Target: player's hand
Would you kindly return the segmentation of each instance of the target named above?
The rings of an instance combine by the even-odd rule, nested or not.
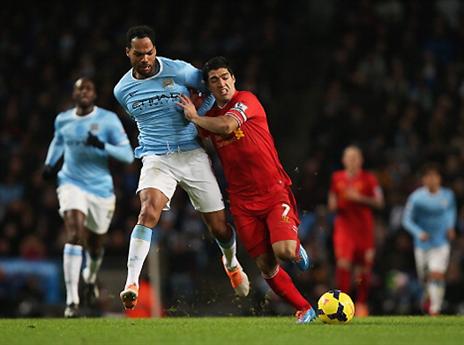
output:
[[[356,189],[350,188],[346,190],[345,195],[344,195],[346,200],[352,201],[355,202],[359,202],[362,200],[362,196]]]
[[[43,180],[48,181],[49,181],[55,178],[57,174],[57,172],[55,168],[50,165],[46,165],[43,167],[42,174],[41,173]]]
[[[424,242],[428,240],[429,238],[429,234],[426,232],[421,232],[421,234],[419,236],[420,241]]]
[[[196,109],[199,109],[201,106],[204,100],[204,96],[197,91],[197,90],[189,88],[190,98]]]
[[[104,142],[101,141],[97,136],[93,134],[92,134],[89,130],[87,139],[85,143],[86,145],[95,147],[103,150],[105,146]]]
[[[456,233],[454,229],[452,228],[450,229],[448,229],[447,234],[449,240],[451,241],[455,239],[456,237]]]
[[[179,102],[175,103],[178,105],[184,110],[184,115],[187,120],[190,121],[199,116],[196,110],[195,106],[189,97],[182,94],[179,97]]]

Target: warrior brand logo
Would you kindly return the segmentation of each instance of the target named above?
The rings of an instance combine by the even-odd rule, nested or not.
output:
[[[99,128],[99,124],[97,123],[92,123],[90,126],[90,131],[94,134],[96,134],[98,132]]]

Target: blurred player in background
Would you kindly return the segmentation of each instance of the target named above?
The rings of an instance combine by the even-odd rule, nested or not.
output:
[[[295,262],[302,271],[307,270],[310,265],[309,259],[298,238],[298,228],[299,222],[294,198],[290,188],[291,181],[280,163],[268,125],[265,111],[256,96],[250,92],[235,90],[235,77],[227,60],[222,57],[215,57],[206,63],[203,70],[203,77],[216,102],[213,108],[204,116],[199,116],[190,98],[182,94],[179,105],[184,109],[185,117],[190,121],[205,130],[215,146],[223,167],[227,183],[231,210],[240,239],[249,253],[254,259],[263,276],[273,291],[297,310],[297,322],[308,323],[316,318],[316,314],[310,303],[302,296],[293,283],[291,278],[278,263],[277,259]]]
[[[76,106],[56,116],[54,136],[49,148],[43,173],[45,179],[55,178],[58,162],[63,157],[63,165],[58,174],[58,187],[57,191],[60,208],[59,212],[63,216],[66,232],[66,243],[64,247],[63,262],[64,277],[66,288],[66,302],[65,317],[79,317],[79,300],[78,287],[83,257],[83,247],[85,251],[85,266],[82,273],[86,287],[88,302],[93,303],[98,296],[98,289],[96,283],[97,274],[102,262],[104,251],[104,239],[110,225],[115,207],[115,199],[112,177],[109,170],[108,161],[110,156],[129,165],[133,160],[133,152],[125,131],[117,115],[110,111],[96,106],[95,101],[97,96],[95,86],[92,80],[82,77],[75,82],[72,96]]]
[[[372,209],[381,209],[384,204],[383,194],[375,176],[370,172],[363,170],[363,156],[360,148],[353,146],[348,146],[343,153],[342,161],[344,169],[333,173],[331,177],[331,184],[328,199],[328,206],[329,210],[336,213],[334,224],[333,241],[336,264],[336,280],[337,288],[344,292],[351,294],[354,266],[358,266],[359,271],[355,279],[357,294],[355,301],[356,316],[368,316],[368,296],[371,274],[375,253],[374,230],[374,217]]]
[[[141,209],[130,239],[128,262],[128,274],[124,289],[120,295],[125,309],[133,309],[137,303],[139,278],[144,261],[149,251],[152,229],[158,222],[162,210],[167,208],[178,184],[186,191],[194,208],[201,213],[203,219],[222,251],[224,268],[237,295],[246,296],[249,290],[249,282],[236,257],[236,247],[234,228],[227,224],[221,192],[218,183],[212,170],[208,155],[200,146],[195,125],[185,120],[182,110],[177,104],[180,94],[189,92],[189,87],[201,91],[207,91],[202,82],[202,73],[190,64],[179,60],[173,60],[158,56],[154,42],[154,32],[149,26],[135,26],[127,31],[126,54],[130,60],[132,67],[121,79],[114,89],[114,95],[123,108],[137,123],[139,131],[139,145],[135,150],[135,156],[143,161],[137,193],[141,202]],[[205,112],[211,105],[214,98],[210,97],[211,103],[205,102],[200,112]]]
[[[449,241],[455,239],[456,210],[455,197],[453,191],[441,186],[441,174],[437,164],[428,164],[423,168],[422,182],[423,186],[417,189],[409,196],[403,217],[403,227],[410,232],[414,239],[416,265],[418,277],[424,285],[425,291],[423,300],[426,311],[431,315],[437,315],[441,312],[445,291],[445,274],[448,266],[450,254],[450,245]]]

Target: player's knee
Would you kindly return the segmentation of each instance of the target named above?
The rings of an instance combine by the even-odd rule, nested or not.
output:
[[[66,235],[66,239],[67,243],[74,244],[82,244],[82,242],[81,235],[83,226],[76,220],[70,217],[71,218],[66,219],[65,223]]]
[[[432,271],[431,271],[428,276],[429,280],[434,281],[444,281],[445,279],[445,274],[440,272]]]
[[[296,241],[282,241],[275,243],[272,245],[274,253],[279,259],[286,261],[293,261],[297,259],[296,246]]]
[[[274,251],[275,255],[280,259],[286,261],[292,261],[296,260],[296,255],[295,248],[290,248],[289,246],[285,246],[285,247],[276,248]]]
[[[350,261],[346,259],[338,259],[336,262],[336,266],[339,268],[343,269],[347,269],[347,270],[351,269],[352,265]]]
[[[160,211],[156,209],[153,205],[149,203],[144,203],[146,204],[142,204],[141,210],[138,219],[138,224],[142,224],[150,228],[154,227],[158,222],[160,215]]]

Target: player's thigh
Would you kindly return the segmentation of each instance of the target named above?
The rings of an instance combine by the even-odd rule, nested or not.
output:
[[[429,251],[428,261],[428,265],[429,273],[433,274],[434,273],[444,274],[448,268],[450,256],[450,244],[445,244],[438,247],[431,248]]]
[[[337,264],[343,262],[352,263],[354,260],[356,245],[355,241],[351,235],[348,229],[346,229],[343,225],[335,224],[334,229],[333,236],[334,254]]]
[[[88,195],[89,203],[89,210],[87,218],[86,217],[85,227],[92,232],[98,235],[102,235],[108,232],[114,213],[115,209],[116,199],[114,195],[105,198],[92,195]]]
[[[179,162],[178,170],[180,171],[179,182],[180,186],[186,191],[194,208],[201,213],[208,213],[222,210],[225,208],[221,191],[216,178],[213,172],[210,159],[203,149],[196,149],[183,154],[182,158]]]
[[[169,209],[169,203],[176,189],[178,182],[169,163],[169,159],[164,155],[162,156],[150,155],[142,158],[142,164],[137,192],[138,193],[143,190],[148,189],[155,189],[160,191],[168,200],[166,207],[166,209]]]
[[[253,259],[265,253],[272,253],[272,249],[265,221],[253,216],[232,211],[232,213],[237,233],[242,244]]]
[[[88,211],[88,201],[87,196],[85,191],[78,187],[74,185],[70,184],[65,184],[57,187],[57,193],[59,204],[59,211],[60,215],[64,218],[65,212],[71,210],[77,210],[81,212],[87,217]]]

